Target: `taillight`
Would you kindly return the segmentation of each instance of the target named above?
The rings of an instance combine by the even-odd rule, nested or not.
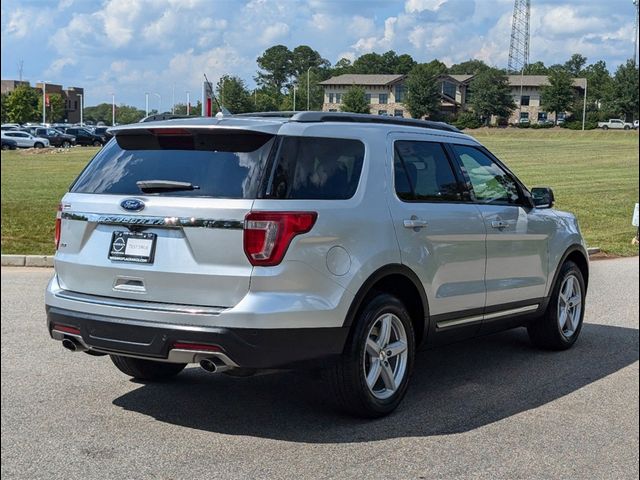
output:
[[[61,220],[62,204],[59,204],[57,210],[55,224],[55,246],[56,250],[58,249],[60,241],[61,231]]]
[[[255,266],[274,266],[280,264],[293,238],[297,235],[309,232],[315,223],[317,216],[317,212],[251,212],[245,217],[244,234],[244,251],[251,264]]]

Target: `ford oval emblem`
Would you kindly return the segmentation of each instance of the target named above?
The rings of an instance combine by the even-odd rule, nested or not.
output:
[[[145,207],[145,203],[138,199],[131,198],[121,201],[120,205],[124,210],[131,211],[135,211],[135,212],[143,210]]]

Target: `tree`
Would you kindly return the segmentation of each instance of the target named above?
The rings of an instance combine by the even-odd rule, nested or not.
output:
[[[317,51],[305,45],[301,45],[293,49],[292,56],[292,66],[291,71],[294,76],[299,79],[306,74],[309,68],[327,68],[330,66],[330,62],[322,57]]]
[[[456,74],[460,75],[469,74],[477,75],[479,73],[487,70],[491,68],[485,63],[481,60],[471,59],[460,63],[452,65],[447,71],[447,73],[452,74]]]
[[[2,92],[1,97],[1,104],[0,109],[1,119],[1,123],[5,123],[8,122],[8,114],[6,108],[6,101],[8,98],[8,94]]]
[[[557,124],[558,112],[563,112],[571,110],[575,98],[575,94],[573,86],[573,79],[566,69],[562,68],[557,68],[550,71],[549,76],[549,85],[543,86],[541,90],[541,106],[548,111],[554,112]]]
[[[549,72],[547,68],[542,61],[538,61],[531,64],[525,65],[523,73],[525,75],[545,75]]]
[[[349,59],[345,58],[341,58],[330,70],[331,76],[336,76],[353,73],[353,67],[352,63]]]
[[[426,64],[419,64],[414,67],[409,74],[406,81],[406,85],[407,91],[405,99],[405,104],[413,118],[421,118],[432,115],[439,111],[440,101],[440,87],[438,77],[443,73],[438,61],[434,61]]]
[[[18,85],[13,91],[9,93],[8,97],[5,102],[6,113],[9,121],[16,123],[24,123],[36,120],[39,116],[38,111],[38,100],[39,96],[37,92],[29,86],[23,85]]]
[[[309,107],[310,110],[321,110],[324,99],[324,88],[317,83],[324,80],[329,77],[329,71],[326,69],[312,69],[309,73],[309,79],[310,83],[309,94],[310,98]],[[307,104],[307,75],[305,74],[299,77],[298,84],[299,87],[297,92],[298,96],[297,102],[299,106],[298,110],[306,110]]]
[[[293,54],[285,45],[277,45],[267,49],[256,61],[260,70],[255,78],[258,85],[269,88],[277,92],[282,92],[283,87],[288,83],[293,71]]]
[[[368,103],[365,96],[365,90],[360,86],[356,86],[354,85],[348,89],[346,93],[343,96],[343,100],[340,109],[342,112],[363,113],[370,113],[369,101]]]
[[[57,93],[46,94],[49,98],[49,104],[46,108],[46,119],[49,123],[54,122],[60,122],[65,120],[65,103],[63,98],[61,94]],[[42,112],[43,106],[43,102],[42,95],[38,95],[38,112]]]
[[[470,101],[470,105],[474,112],[481,117],[486,125],[490,122],[491,116],[504,117],[509,117],[511,113],[516,107],[511,92],[511,87],[507,76],[502,70],[492,68],[479,72],[471,81],[470,87],[473,92],[473,95]]]
[[[243,80],[236,76],[225,75],[221,77],[216,86],[217,96],[223,106],[233,113],[244,113],[253,111],[253,104],[250,93],[247,89]]]
[[[582,73],[585,66],[587,62],[587,58],[580,54],[577,53],[572,55],[568,61],[564,63],[564,68],[571,76],[575,77],[579,77]]]
[[[116,107],[116,123],[120,125],[125,124],[138,123],[145,115],[145,111],[139,109],[135,107],[126,105],[121,105]],[[111,121],[109,118],[109,123]]]
[[[189,115],[194,116],[201,116],[201,103],[199,99],[195,105],[190,105],[189,111]],[[186,104],[179,103],[174,106],[174,113],[178,115],[187,115],[187,108]]]
[[[406,54],[398,56],[395,51],[391,50],[381,55],[375,52],[365,54],[359,57],[353,62],[352,71],[348,73],[365,74],[408,74],[412,68],[417,64],[410,55]]]
[[[610,110],[622,115],[627,119],[638,119],[639,109],[639,95],[638,91],[639,85],[639,70],[634,60],[630,59],[626,63],[619,66],[616,71],[607,93],[607,99],[605,103]]]
[[[592,109],[598,109],[606,95],[611,83],[611,77],[604,61],[599,61],[584,68],[583,73],[587,80],[587,87],[588,93],[587,100]]]
[[[111,126],[112,118],[112,104],[108,103],[102,103],[98,105],[84,108],[84,120],[93,122],[97,124],[100,122]],[[117,106],[115,119],[117,124],[126,124],[135,123],[142,119],[145,115],[145,111],[129,105],[122,104]],[[156,110],[150,111],[150,115],[158,113]]]

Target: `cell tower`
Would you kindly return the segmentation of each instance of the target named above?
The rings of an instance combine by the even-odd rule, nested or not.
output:
[[[508,69],[509,73],[520,73],[529,62],[530,26],[530,0],[514,0],[514,5],[512,21],[512,27],[509,52]]]

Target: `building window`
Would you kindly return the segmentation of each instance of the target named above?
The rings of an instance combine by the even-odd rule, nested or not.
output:
[[[394,117],[404,117],[404,113],[402,109],[398,109],[394,110]]]
[[[520,105],[523,106],[529,106],[530,104],[530,96],[523,96],[525,95],[521,96],[521,100]]]
[[[371,94],[367,93],[365,95],[365,99],[367,104],[371,104]]]
[[[452,99],[456,99],[456,85],[451,82],[444,81],[442,84],[442,93]]]
[[[529,112],[520,112],[520,122],[526,123],[524,122],[529,122]]]
[[[78,100],[74,101],[74,110],[77,110],[78,106],[78,101],[76,101]]]
[[[328,96],[328,103],[334,103],[334,95],[333,93],[329,93]]]
[[[538,114],[537,118],[538,122],[546,122],[548,118],[548,116],[547,112],[538,112]]]
[[[381,94],[383,93],[379,94],[379,98],[378,103],[381,104],[387,104],[388,102],[388,94]]]
[[[378,110],[378,115],[383,116],[388,116],[387,110]]]
[[[395,101],[399,103],[404,101],[404,97],[406,92],[406,88],[404,84],[397,84],[395,87]]]
[[[342,103],[342,94],[340,93],[336,93],[335,98],[336,96],[336,102],[334,102],[339,104]]]

